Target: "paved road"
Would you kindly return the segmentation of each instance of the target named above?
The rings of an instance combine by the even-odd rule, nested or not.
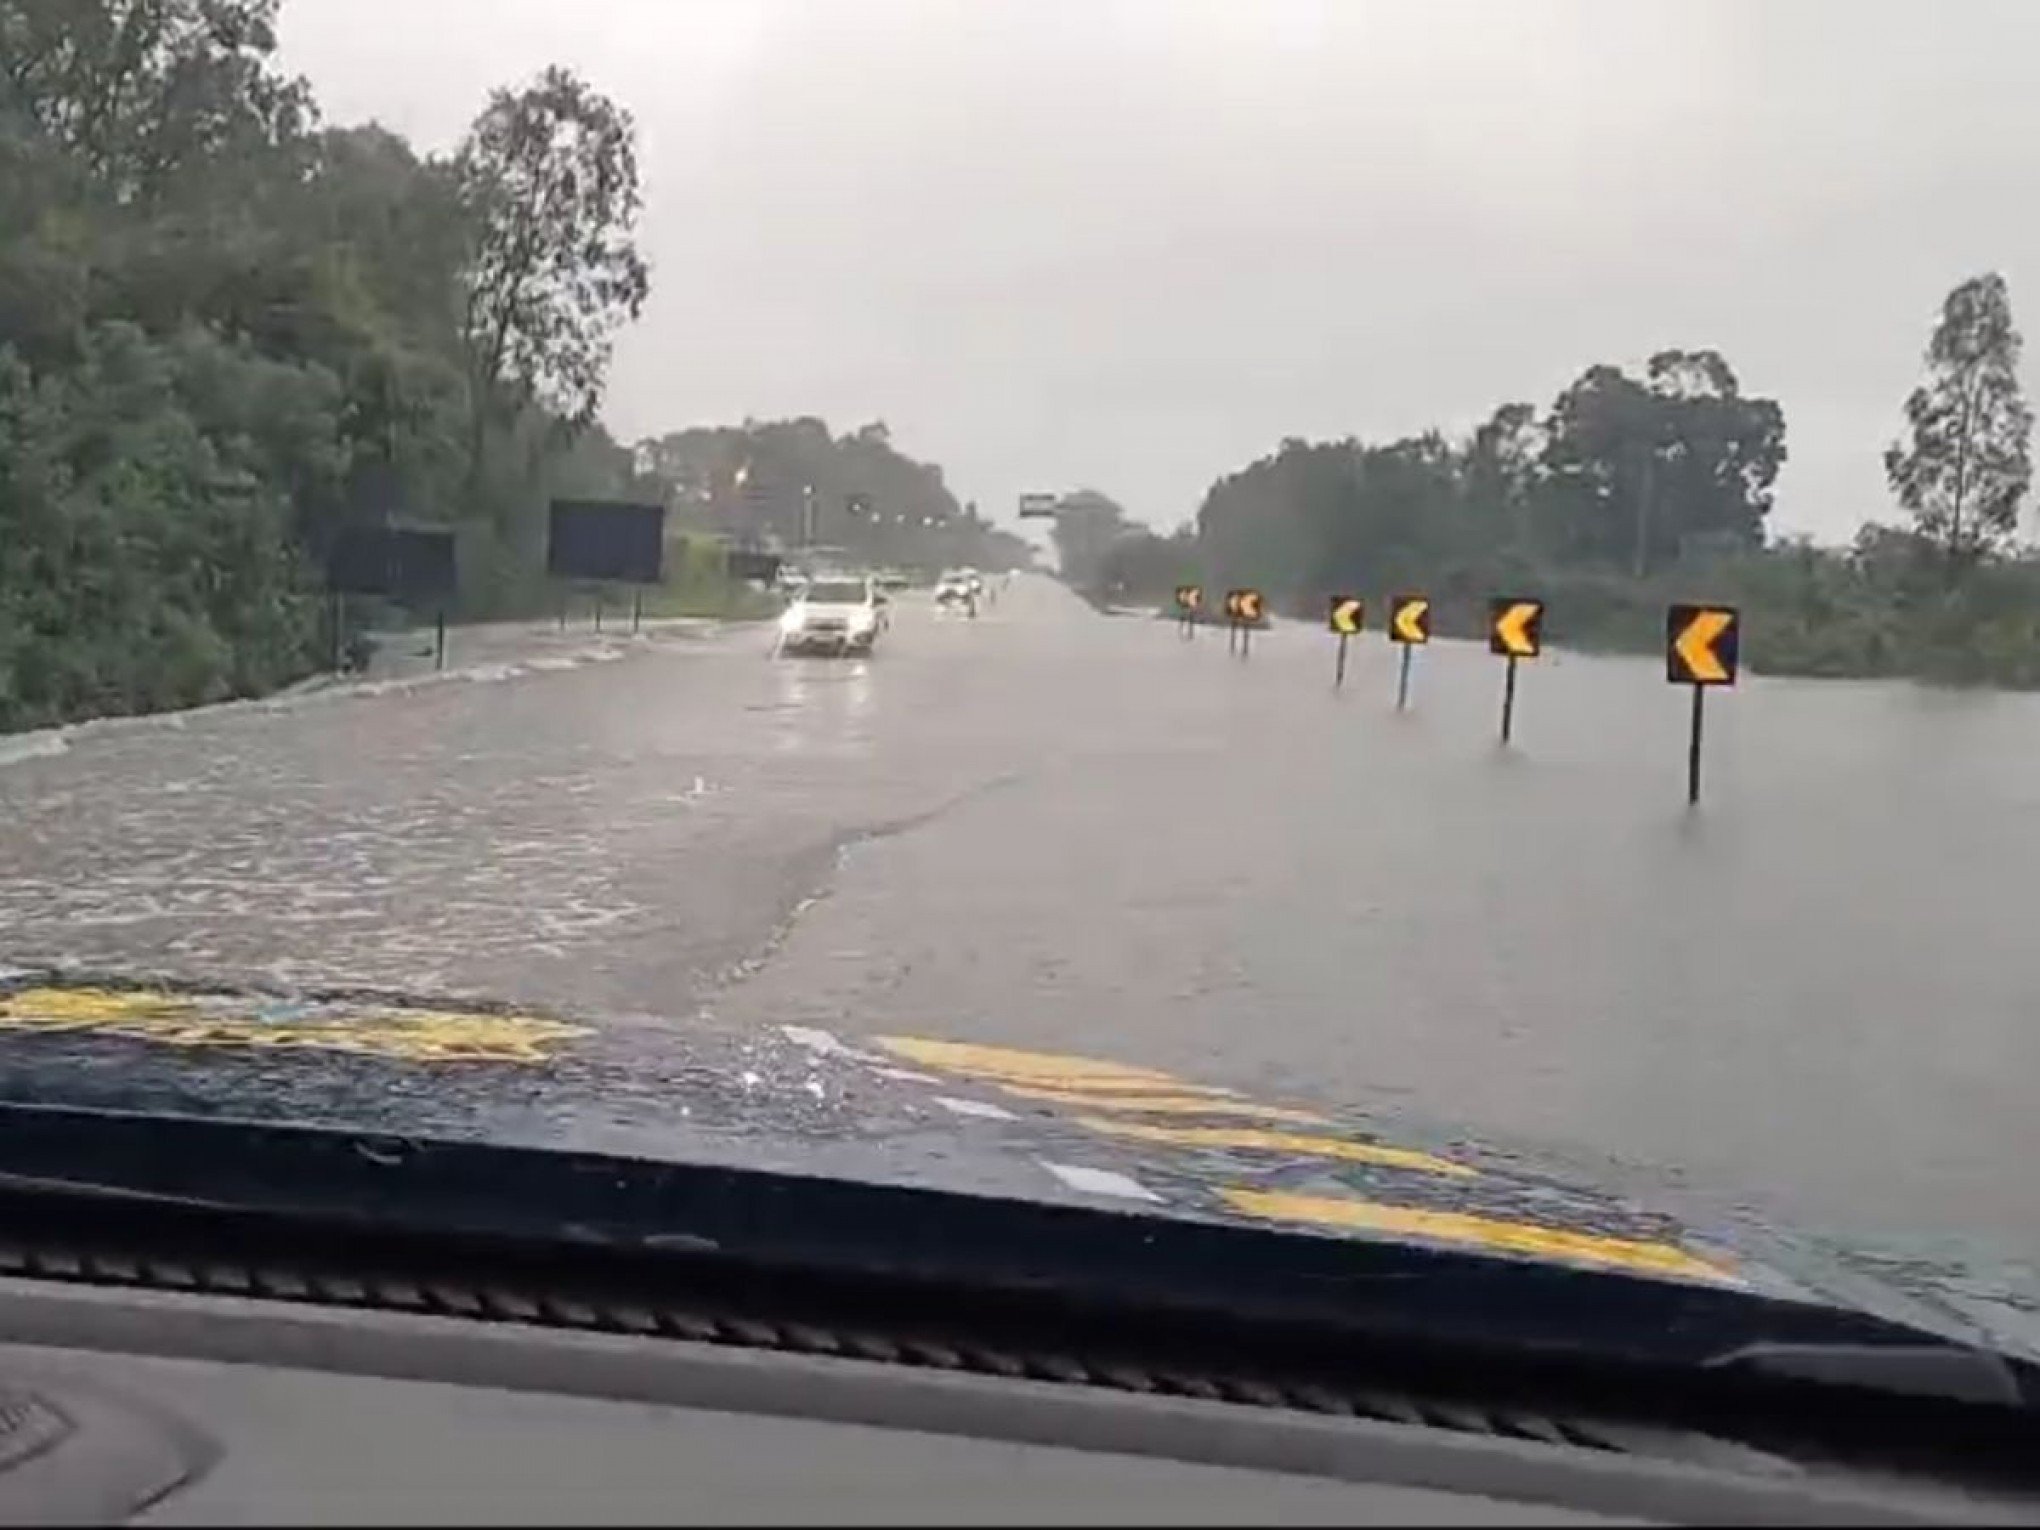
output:
[[[1273,1095],[1335,1101],[1442,1136],[1555,1152],[1577,1165],[1858,1236],[1917,1234],[1938,1251],[1968,1235],[2039,1258],[2039,954],[2021,869],[2040,864],[2040,790],[2028,773],[2040,710],[2020,699],[1941,698],[1904,688],[1755,684],[1715,699],[1707,808],[1681,806],[1684,701],[1650,664],[1554,655],[1525,671],[1515,751],[1491,743],[1499,671],[1482,650],[1438,643],[1418,659],[1413,710],[1394,714],[1392,653],[1371,634],[1335,698],[1328,638],[1294,626],[1258,637],[1250,662],[1228,661],[1217,633],[1184,644],[1156,621],[1099,616],[1047,580],[1025,580],[976,622],[940,619],[913,598],[873,662],[771,661],[763,629],[494,634],[479,667],[0,744],[0,959],[272,983],[359,985],[491,998],[602,1017],[607,1054],[655,1072],[672,1025],[903,1033],[1106,1056]]]

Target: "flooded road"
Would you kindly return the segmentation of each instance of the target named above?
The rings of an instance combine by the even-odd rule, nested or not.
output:
[[[875,661],[772,661],[764,629],[544,636],[468,671],[0,742],[0,959],[228,981],[373,987],[497,999],[595,1018],[604,1055],[652,1074],[667,1025],[820,1028],[849,1039],[887,1032],[1093,1055],[1505,1143],[1857,1239],[1983,1244],[2039,1260],[2040,911],[2030,893],[2040,856],[2040,700],[1886,686],[1753,680],[1710,701],[1705,807],[1683,806],[1684,697],[1652,662],[1553,654],[1523,667],[1513,750],[1495,746],[1501,667],[1480,648],[1440,642],[1417,656],[1410,711],[1394,712],[1394,653],[1375,631],[1357,642],[1343,695],[1333,695],[1331,639],[1292,625],[1256,637],[1250,661],[1229,660],[1221,633],[1181,642],[1164,622],[1097,615],[1050,581],[1025,579],[977,622],[940,619],[911,595]]]

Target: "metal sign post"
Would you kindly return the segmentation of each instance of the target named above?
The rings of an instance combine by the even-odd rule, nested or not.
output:
[[[1545,607],[1541,598],[1504,597],[1490,601],[1489,652],[1505,658],[1505,679],[1499,740],[1505,745],[1511,743],[1519,659],[1537,657],[1541,652],[1541,630]]]
[[[1692,693],[1687,760],[1687,806],[1696,806],[1700,796],[1705,691],[1712,686],[1734,686],[1739,666],[1739,612],[1730,606],[1682,605],[1669,607],[1667,619],[1667,678],[1671,683],[1690,685]]]
[[[1407,594],[1391,597],[1388,630],[1390,638],[1402,647],[1398,676],[1397,711],[1406,710],[1412,661],[1412,653],[1415,646],[1428,643],[1430,636],[1430,602],[1428,596]]]
[[[1704,721],[1704,702],[1707,686],[1694,683],[1691,687],[1692,696],[1689,739],[1687,780],[1688,784],[1687,799],[1688,806],[1696,806],[1700,797],[1702,749]]]
[[[1334,690],[1341,690],[1346,675],[1349,639],[1361,631],[1364,623],[1364,607],[1362,601],[1355,596],[1333,595],[1329,601],[1328,627],[1337,637]]]
[[[1242,660],[1249,657],[1252,630],[1262,618],[1265,606],[1263,595],[1258,589],[1242,588],[1228,592],[1225,603],[1226,611],[1232,627],[1237,636],[1237,653]]]

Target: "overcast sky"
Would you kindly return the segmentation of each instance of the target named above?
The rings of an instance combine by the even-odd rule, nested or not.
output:
[[[1720,348],[1751,390],[1782,400],[1790,450],[1774,524],[1835,539],[1890,508],[1879,465],[1942,295],[1963,276],[1998,268],[2030,326],[2040,314],[2040,3],[2025,0],[1069,0],[284,0],[283,60],[311,78],[330,121],[377,119],[431,148],[450,146],[491,88],[564,61],[629,108],[640,126],[653,299],[619,346],[605,417],[624,441],[690,424],[820,413],[839,431],[883,417],[905,451],[944,464],[956,493],[1007,516],[1021,490],[1096,486],[1161,527],[1191,516],[1210,481],[1295,435],[1386,437],[1435,425],[1465,429],[1508,398],[1545,403],[1593,361],[1636,363],[1663,346]]]

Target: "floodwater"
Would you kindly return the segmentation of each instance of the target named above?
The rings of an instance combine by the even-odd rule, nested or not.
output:
[[[1415,656],[1410,710],[1395,711],[1395,652],[1376,631],[1357,639],[1343,692],[1333,693],[1333,638],[1296,624],[1257,635],[1244,662],[1211,630],[1185,642],[1167,622],[1097,614],[1044,578],[1027,578],[975,621],[942,618],[911,594],[873,661],[772,660],[767,629],[496,633],[479,663],[455,632],[450,673],[0,742],[0,963],[66,963],[219,981],[376,986],[632,1018],[627,1045],[656,1045],[655,1015],[674,1024],[914,1034],[1094,1055],[1422,1123],[1863,1242],[2040,1259],[2040,898],[2040,698],[1753,677],[1708,699],[1704,805],[1684,804],[1687,699],[1655,662],[1553,653],[1522,666],[1514,747],[1496,744],[1502,665],[1478,646],[1437,642]]]

